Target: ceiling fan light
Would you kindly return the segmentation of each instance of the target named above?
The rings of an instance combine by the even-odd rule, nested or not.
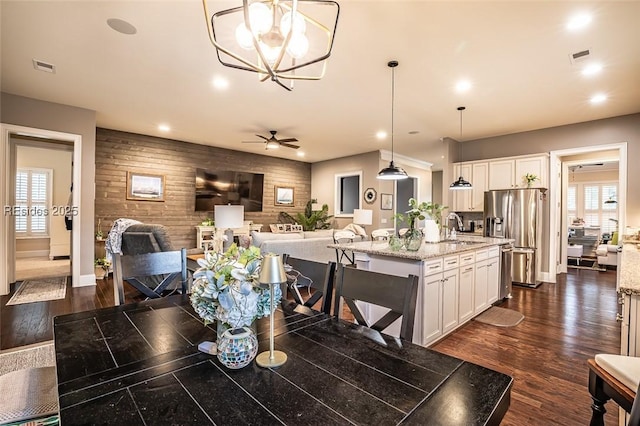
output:
[[[267,150],[268,149],[277,149],[281,146],[280,145],[277,141],[271,140],[269,141],[267,141],[265,146]]]
[[[406,171],[399,167],[394,165],[394,161],[391,161],[388,167],[381,169],[377,176],[377,179],[384,180],[400,180],[409,178]]]
[[[463,190],[472,189],[472,184],[464,179],[461,175],[457,180],[450,185],[449,189],[452,190]]]

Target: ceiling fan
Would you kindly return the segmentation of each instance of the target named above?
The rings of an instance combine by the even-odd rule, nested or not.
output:
[[[298,149],[300,146],[291,144],[290,142],[295,142],[299,141],[295,138],[276,139],[276,135],[277,131],[273,130],[270,130],[271,137],[269,138],[262,135],[256,134],[257,137],[264,139],[263,141],[243,141],[242,143],[265,143],[265,149],[276,149],[282,146],[294,149]]]

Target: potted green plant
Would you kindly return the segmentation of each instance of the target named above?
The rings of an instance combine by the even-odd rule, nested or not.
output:
[[[304,231],[313,231],[317,229],[328,229],[331,225],[330,220],[333,216],[328,214],[328,204],[323,204],[321,210],[313,210],[312,205],[318,201],[314,199],[312,199],[307,202],[304,213],[297,213],[293,216],[285,212],[280,212],[279,217],[279,221],[286,223],[293,223],[302,225]]]
[[[101,257],[103,258],[98,258],[94,260],[95,274],[97,279],[104,279],[107,274],[109,269],[111,265],[111,262],[105,257]]]

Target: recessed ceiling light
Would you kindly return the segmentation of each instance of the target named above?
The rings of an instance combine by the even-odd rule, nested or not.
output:
[[[584,76],[592,76],[598,74],[602,71],[603,67],[600,63],[593,63],[584,67],[581,72]]]
[[[592,18],[591,14],[585,13],[581,13],[571,17],[567,23],[566,28],[571,31],[579,30],[587,26],[591,22]]]
[[[298,157],[304,157],[305,155],[305,153],[301,151],[298,151],[297,154]]]
[[[212,85],[217,89],[222,90],[227,89],[229,86],[229,82],[226,78],[218,76],[215,76],[212,81]]]
[[[121,19],[115,18],[111,18],[107,20],[108,26],[114,30],[120,33],[128,35],[132,35],[137,33],[137,29],[133,25],[126,21]]]
[[[455,88],[457,92],[464,92],[468,91],[471,87],[472,85],[470,81],[468,80],[461,80],[456,84]]]
[[[387,132],[381,130],[376,133],[376,138],[381,140],[386,138],[387,136]]]
[[[594,104],[598,104],[602,103],[607,100],[607,96],[604,94],[595,94],[590,100],[591,103]]]
[[[163,132],[168,132],[172,129],[166,124],[162,124],[158,125],[158,130],[162,131]]]

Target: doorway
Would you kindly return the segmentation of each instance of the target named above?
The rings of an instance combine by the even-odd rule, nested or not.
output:
[[[581,165],[592,164],[604,164],[617,162],[618,166],[616,196],[616,204],[618,215],[617,229],[623,231],[625,224],[625,217],[627,182],[627,143],[604,145],[556,151],[550,152],[550,176],[557,177],[550,180],[551,192],[550,196],[551,216],[551,235],[557,236],[550,239],[550,274],[552,278],[558,273],[566,273],[568,266],[568,254],[569,240],[568,236],[570,225],[568,218],[569,214],[567,199],[572,171]]]
[[[417,198],[417,179],[413,177],[409,177],[409,178],[396,181],[396,201],[395,212],[403,214],[409,209],[408,204],[410,198]],[[403,221],[403,222],[396,221],[396,230],[403,228],[408,228],[409,224]]]
[[[14,217],[17,227],[15,237],[15,281],[48,277],[71,275],[70,263],[71,231],[67,229],[65,219],[69,204],[69,197],[72,184],[72,170],[73,144],[66,141],[45,139],[15,134],[10,137],[10,151],[15,154],[14,160],[19,180],[14,173],[11,179],[15,205],[21,205],[26,212],[34,212],[26,215],[18,215]],[[45,210],[46,214],[35,214]]]
[[[73,164],[72,173],[73,187],[72,206],[79,206],[82,187],[81,179],[82,137],[79,135],[8,124],[0,124],[0,151],[2,155],[0,159],[0,174],[9,185],[0,185],[0,198],[5,206],[14,206],[15,176],[16,171],[15,152],[15,145],[10,142],[12,137],[17,136],[29,137],[51,141],[63,141],[73,146]],[[0,261],[5,262],[0,267],[0,295],[10,294],[10,283],[15,282],[16,241],[15,234],[15,218],[5,213],[0,231]],[[81,284],[80,263],[80,250],[73,247],[80,248],[80,232],[72,232],[70,252],[72,285],[77,286]],[[82,214],[81,209],[77,209],[74,218],[74,229],[81,230]]]

